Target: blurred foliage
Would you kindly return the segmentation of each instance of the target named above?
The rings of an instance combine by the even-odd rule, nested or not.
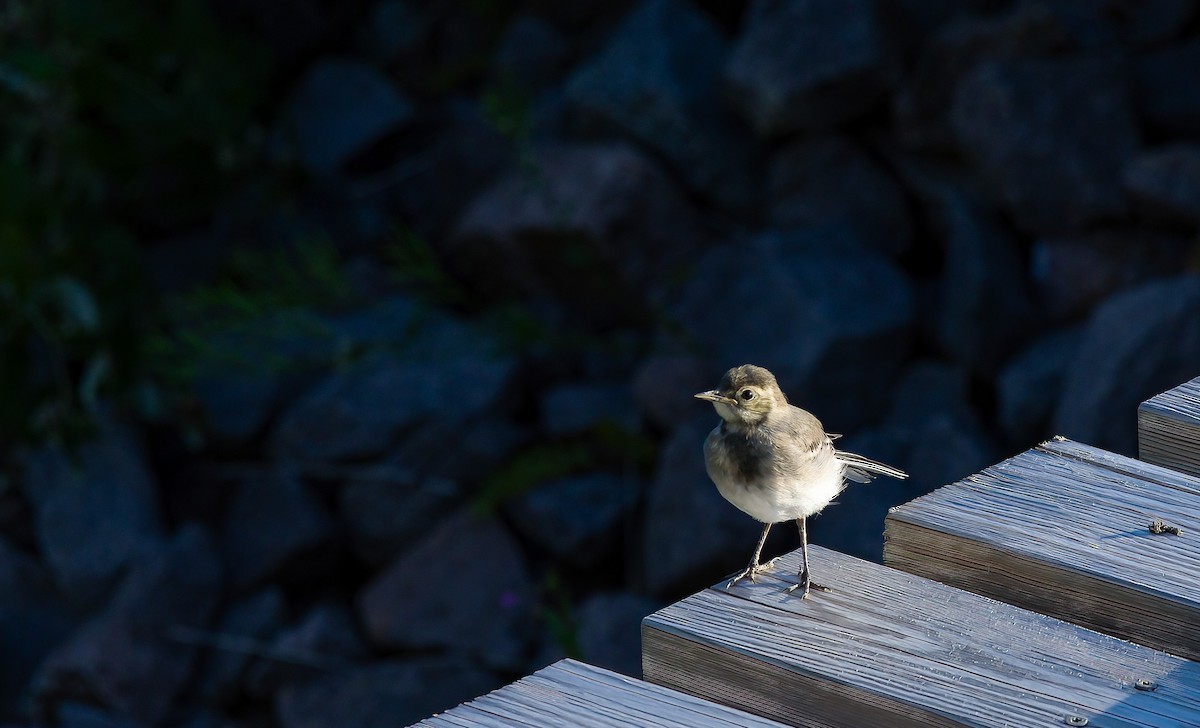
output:
[[[330,358],[334,355],[330,327],[317,311],[347,306],[354,297],[333,244],[320,236],[275,249],[244,248],[235,250],[221,274],[212,282],[169,297],[164,303],[159,327],[144,340],[143,362],[150,377],[169,392],[186,391],[199,379],[220,374],[277,372],[306,364],[306,357]],[[327,346],[313,346],[312,342],[324,340]]]
[[[0,413],[0,445],[20,440],[69,439],[87,428],[88,412],[98,397],[129,394],[145,375],[141,338],[155,323],[155,307],[138,262],[137,238],[168,233],[199,221],[253,159],[261,136],[253,122],[269,72],[265,56],[215,24],[202,0],[145,3],[134,0],[10,0],[0,5],[0,232],[0,379],[7,387]]]

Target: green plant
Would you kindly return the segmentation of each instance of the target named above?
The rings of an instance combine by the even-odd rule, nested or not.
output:
[[[88,429],[89,412],[99,398],[130,394],[144,375],[141,338],[155,325],[153,300],[141,270],[138,240],[200,222],[216,199],[228,189],[255,154],[254,116],[268,72],[262,55],[212,21],[202,0],[143,3],[133,0],[14,0],[0,5],[0,217],[0,380],[8,386],[0,414],[0,445],[19,440],[69,439]]]

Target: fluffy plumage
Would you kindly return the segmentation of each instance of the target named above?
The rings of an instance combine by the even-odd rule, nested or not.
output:
[[[807,558],[806,518],[819,512],[843,490],[847,479],[864,484],[878,475],[906,478],[905,472],[859,455],[837,450],[832,443],[837,436],[826,433],[820,421],[808,412],[789,403],[770,370],[752,365],[744,365],[727,370],[716,389],[694,395],[712,402],[722,421],[707,437],[704,447],[706,470],[723,497],[744,512],[766,525],[749,567],[730,582],[731,587],[743,578],[751,578],[764,567],[759,563],[760,551],[772,524],[790,520],[796,521],[801,534],[804,562],[796,588],[803,586],[806,596],[811,586]]]

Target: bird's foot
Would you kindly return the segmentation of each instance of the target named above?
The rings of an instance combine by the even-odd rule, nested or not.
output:
[[[755,582],[755,577],[760,573],[772,569],[777,559],[773,559],[768,562],[749,566],[730,580],[725,587],[727,590],[732,588],[741,581],[748,579],[752,582]]]
[[[792,585],[785,590],[785,593],[790,594],[799,589],[803,589],[801,599],[807,599],[811,590],[826,592],[832,591],[829,587],[812,582],[810,576],[807,572],[801,572],[798,583]]]

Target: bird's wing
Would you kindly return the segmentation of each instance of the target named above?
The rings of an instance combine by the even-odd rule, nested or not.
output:
[[[853,453],[837,451],[835,456],[846,465],[844,475],[847,479],[860,483],[867,483],[879,475],[885,475],[899,479],[904,479],[908,477],[907,473],[896,468]]]

